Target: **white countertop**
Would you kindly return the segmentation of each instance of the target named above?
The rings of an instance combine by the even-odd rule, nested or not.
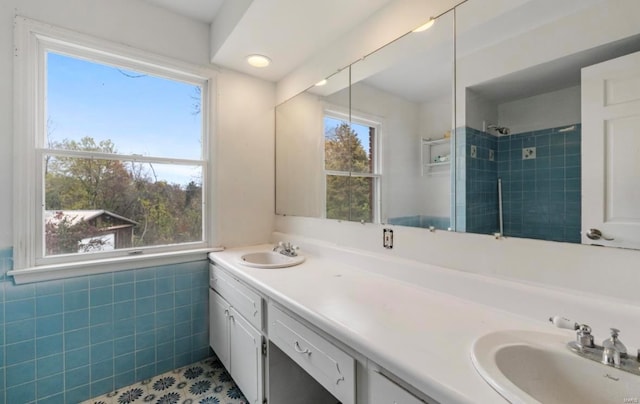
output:
[[[412,283],[363,269],[366,265],[345,264],[345,260],[332,258],[326,254],[303,251],[306,260],[303,264],[289,268],[267,269],[253,268],[240,264],[240,255],[249,252],[270,250],[273,245],[262,245],[227,250],[209,254],[212,260],[274,301],[279,303],[434,399],[443,403],[502,403],[506,401],[485,382],[475,370],[470,359],[471,346],[475,339],[489,332],[512,329],[541,331],[566,336],[568,342],[574,332],[552,328],[542,317],[539,321],[498,308],[468,300]],[[433,276],[438,276],[438,269],[425,265],[424,271],[433,271]],[[462,277],[454,282],[460,282],[462,290],[465,275],[452,270]]]

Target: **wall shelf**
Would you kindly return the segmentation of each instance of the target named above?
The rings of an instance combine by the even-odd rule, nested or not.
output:
[[[450,153],[451,149],[450,145],[451,139],[447,138],[432,139],[428,138],[421,138],[421,174],[422,176],[434,174],[447,173],[450,168]],[[443,156],[448,159],[445,161],[437,161],[439,156]]]

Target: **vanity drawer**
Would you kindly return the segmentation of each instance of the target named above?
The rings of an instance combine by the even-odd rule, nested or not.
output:
[[[268,331],[269,339],[332,394],[344,404],[355,404],[355,360],[350,356],[307,327],[302,324],[273,305],[269,305],[269,324]]]
[[[223,270],[216,266],[211,264],[210,267],[210,286],[229,302],[229,304],[251,324],[258,330],[262,330],[262,300],[260,296],[249,288],[232,277]]]
[[[376,371],[369,371],[369,404],[423,404],[425,403],[414,396],[407,391]]]

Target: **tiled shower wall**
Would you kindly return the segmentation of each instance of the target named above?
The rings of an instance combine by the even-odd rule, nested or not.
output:
[[[498,198],[497,175],[497,137],[467,126],[466,134],[466,232],[492,234],[498,231]],[[475,156],[472,156],[471,149],[475,145]]]
[[[567,126],[498,137],[498,176],[503,179],[503,202],[505,234],[511,236],[580,243],[581,215],[581,124]],[[523,159],[523,148],[535,147],[536,157],[532,159]]]
[[[0,403],[75,403],[116,389],[207,357],[209,353],[208,334],[208,266],[206,261],[117,272],[23,285],[14,285],[11,277],[5,275],[12,267],[12,249],[0,250],[1,287],[0,294]]]
[[[457,129],[456,230],[468,232],[490,234],[499,230],[497,179],[502,178],[504,234],[510,236],[579,243],[581,223],[581,124],[497,137],[469,127]],[[523,159],[523,148],[535,147],[536,157],[529,159]],[[475,157],[470,151],[475,145]],[[493,160],[489,154],[493,149]]]

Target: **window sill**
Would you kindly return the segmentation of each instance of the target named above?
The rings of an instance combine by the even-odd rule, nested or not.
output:
[[[168,265],[195,261],[206,260],[209,252],[220,251],[224,248],[205,248],[200,249],[134,256],[70,263],[50,265],[8,271],[7,275],[13,277],[16,284],[22,284],[67,278],[81,276],[136,269],[164,265]]]

